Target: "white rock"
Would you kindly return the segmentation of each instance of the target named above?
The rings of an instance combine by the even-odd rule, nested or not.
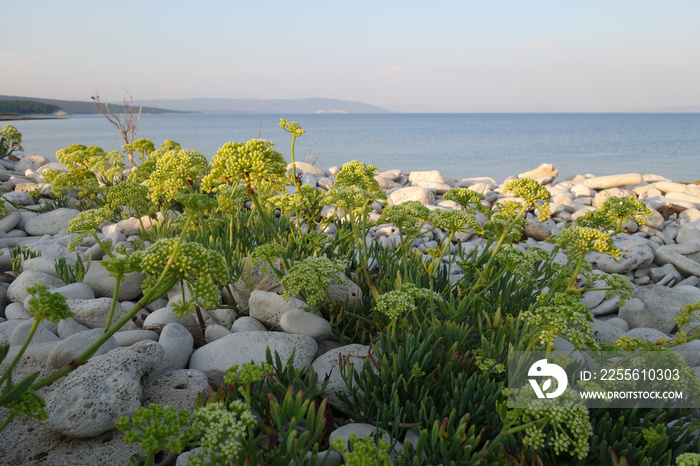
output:
[[[64,208],[60,208],[49,212],[41,214],[28,220],[24,229],[30,235],[35,235],[39,236],[46,235],[55,235],[68,228],[69,222],[81,212],[74,209]]]
[[[207,343],[217,340],[226,336],[232,333],[229,329],[221,325],[215,324],[211,324],[206,327],[205,334],[205,339]]]
[[[266,361],[266,351],[268,347],[273,355],[276,351],[283,362],[287,361],[295,349],[293,362],[294,368],[305,369],[312,361],[317,349],[317,344],[313,338],[303,335],[294,335],[278,332],[254,332],[237,332],[208,344],[194,351],[190,359],[189,368],[204,371],[213,387],[219,387],[229,367],[252,362],[259,364]]]
[[[114,429],[116,421],[123,416],[131,416],[135,410],[141,406],[142,390],[139,380],[159,365],[163,357],[163,349],[157,342],[144,341],[127,348],[118,348],[104,355],[93,358],[85,364],[55,383],[57,387],[46,398],[46,410],[49,415],[48,423],[52,428],[69,437],[86,438],[94,437],[106,431]]]
[[[609,314],[614,312],[618,309],[618,305],[620,301],[620,297],[615,295],[612,298],[606,299],[597,306],[595,308],[591,309],[591,313],[596,317]]]
[[[639,338],[646,341],[655,342],[662,338],[669,338],[667,334],[655,328],[651,328],[637,327],[625,332],[625,336],[632,338]]]
[[[74,313],[73,318],[79,323],[89,328],[104,328],[107,322],[112,302],[110,298],[98,298],[89,300],[75,299],[67,299],[66,303],[72,312]],[[128,312],[120,303],[116,303],[112,323],[115,323]],[[121,327],[125,330],[130,330],[134,328],[134,324],[130,322]]]
[[[592,326],[592,331],[593,339],[598,343],[612,344],[618,339],[624,335],[623,331],[619,327],[598,319],[594,319]]]
[[[414,171],[409,174],[409,182],[424,181],[429,181],[441,183],[446,183],[447,179],[437,170],[430,171]]]
[[[250,295],[249,304],[249,316],[261,322],[271,328],[279,328],[280,319],[284,313],[292,309],[302,309],[306,307],[306,303],[296,298],[292,297],[286,300],[281,296],[276,293],[258,290],[254,290]]]
[[[95,295],[90,287],[84,283],[78,282],[70,284],[61,287],[55,288],[50,291],[53,293],[57,293],[63,296],[67,299],[82,299],[87,300],[95,298]],[[25,308],[29,308],[25,298]]]
[[[313,361],[312,367],[319,377],[318,385],[320,386],[325,377],[328,377],[328,383],[323,394],[328,397],[329,403],[335,408],[345,412],[337,393],[343,393],[347,394],[348,390],[341,376],[340,369],[340,359],[345,360],[347,357],[349,363],[353,364],[353,369],[359,372],[362,368],[364,361],[369,357],[371,349],[368,345],[350,344],[326,352]]]
[[[57,332],[58,336],[62,339],[66,339],[72,335],[88,330],[88,327],[81,324],[76,321],[72,317],[68,317],[70,318],[63,319],[58,323]]]
[[[21,214],[15,211],[11,211],[0,220],[0,230],[6,233],[10,231],[16,227],[19,222],[21,218]]]
[[[302,173],[306,174],[307,173],[312,175],[322,177],[326,175],[323,170],[311,164],[303,162],[295,162],[296,166],[297,173]],[[291,163],[287,165],[287,170],[291,172],[292,165]]]
[[[67,365],[73,361],[99,339],[103,333],[103,329],[96,328],[71,335],[57,343],[52,349],[49,354],[47,362],[47,366],[53,369],[59,369]],[[93,357],[101,355],[119,347],[114,338],[110,336],[99,348]]]
[[[21,267],[22,271],[32,270],[42,272],[55,277],[59,278],[55,269],[56,260],[54,257],[40,256],[39,257],[31,258],[22,261],[22,265]],[[75,263],[75,259],[66,258],[66,264],[73,266]]]
[[[694,221],[684,224],[680,229],[676,238],[677,243],[700,243],[700,221]]]
[[[186,410],[191,411],[195,410],[197,398],[200,394],[204,394],[205,399],[210,390],[206,375],[200,371],[189,369],[167,371],[161,374],[155,375],[152,373],[147,377],[143,383],[143,390],[144,406],[154,403]]]
[[[558,169],[554,169],[553,164],[547,163],[542,163],[538,168],[519,174],[517,178],[524,179],[522,178],[537,179],[547,177],[551,177],[553,180],[558,175],[559,171]]]
[[[34,322],[33,320],[23,320],[17,325],[15,327],[10,336],[9,341],[10,346],[18,346],[24,344],[25,341],[29,334]],[[42,323],[40,323],[37,328],[29,344],[47,343],[60,341],[60,339],[54,334]]]
[[[144,322],[144,329],[155,328],[162,328],[171,323],[177,323],[185,327],[190,328],[198,327],[198,323],[195,317],[191,314],[178,318],[173,312],[172,307],[168,306],[157,310],[147,316]]]
[[[593,197],[597,194],[595,191],[587,187],[583,184],[577,184],[571,187],[571,192],[575,198],[588,197]]]
[[[391,192],[388,197],[389,197],[390,204],[399,204],[410,200],[417,201],[427,205],[433,205],[435,202],[435,194],[430,189],[413,186],[401,188]]]
[[[281,316],[279,324],[282,330],[290,334],[309,335],[317,341],[327,340],[332,334],[332,328],[329,322],[322,317],[302,309],[293,309],[286,312]]]
[[[19,324],[23,322],[22,320],[9,320],[4,322],[0,322],[0,345],[4,345],[9,343],[11,335],[14,330]]]
[[[627,173],[629,174],[624,174],[604,176],[595,177],[584,180],[583,184],[590,189],[605,189],[617,187],[634,186],[642,183],[643,179],[642,175],[637,173]]]
[[[32,318],[28,311],[23,304],[19,303],[9,303],[5,309],[5,317],[9,320],[31,320]]]
[[[158,341],[164,350],[164,357],[159,367],[154,370],[153,374],[158,374],[170,370],[178,370],[186,368],[194,345],[194,339],[191,333],[184,327],[177,323],[168,323],[162,330]]]
[[[16,164],[14,168],[16,172],[24,174],[28,170],[32,170],[34,171],[51,162],[45,157],[40,155],[24,155]]]
[[[92,262],[90,267],[84,277],[83,282],[91,287],[97,297],[113,297],[116,278],[111,275],[100,262]],[[132,272],[125,275],[125,279],[121,282],[117,299],[121,301],[136,299],[142,293],[142,285],[145,278],[143,274],[136,272]]]
[[[3,194],[1,197],[6,200],[21,206],[31,206],[35,204],[35,200],[32,196],[25,192],[21,191],[13,191]],[[3,188],[4,188],[7,183],[3,183]]]
[[[159,334],[151,330],[137,329],[133,330],[119,331],[112,335],[120,347],[127,347],[132,345],[141,341],[149,340],[157,342],[159,338]]]
[[[618,328],[623,332],[627,332],[630,328],[626,321],[620,318],[616,317],[609,319],[606,322],[610,325],[612,325]]]
[[[612,197],[636,197],[634,192],[626,189],[618,188],[608,188],[597,193],[593,199],[591,203],[592,207],[597,208],[603,205],[605,201]]]
[[[275,275],[268,264],[261,262],[253,265],[250,258],[246,258],[240,278],[230,287],[234,298],[239,308],[243,308],[249,305],[250,294],[254,290],[259,290],[275,292],[279,291],[281,293],[284,289],[279,283]],[[224,297],[228,294],[224,292]]]
[[[56,277],[45,273],[31,270],[29,270],[19,274],[10,285],[7,291],[7,295],[10,300],[14,302],[23,303],[25,299],[29,294],[27,290],[28,287],[39,285],[45,286],[48,290],[65,286],[65,283]]]
[[[412,185],[426,188],[431,190],[435,190],[436,193],[441,195],[452,189],[452,186],[446,183],[442,183],[430,181],[414,181]]]
[[[248,316],[242,316],[237,319],[234,323],[231,328],[231,333],[243,332],[254,331],[258,331],[267,332],[267,328],[259,321],[255,319]]]
[[[641,246],[639,242],[632,240],[620,240],[615,242],[621,252],[621,257],[619,261],[610,255],[593,252],[588,252],[585,257],[594,267],[608,273],[614,273],[623,274],[646,266],[652,263],[654,259],[654,253],[651,247]]]

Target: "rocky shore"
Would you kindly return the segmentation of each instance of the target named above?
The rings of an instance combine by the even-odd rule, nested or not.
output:
[[[307,305],[294,297],[285,301],[276,278],[254,266],[249,273],[230,287],[240,309],[249,305],[249,316],[239,317],[229,308],[204,311],[205,331],[194,316],[176,318],[171,306],[182,298],[175,289],[152,304],[109,340],[89,362],[38,393],[47,401],[48,422],[25,421],[12,423],[0,438],[0,456],[5,464],[123,464],[140,451],[137,446],[123,444],[124,435],[113,427],[117,419],[150,402],[193,410],[197,393],[218,387],[230,365],[265,361],[266,348],[277,351],[284,360],[294,352],[294,365],[300,368],[311,366],[321,375],[331,375],[326,393],[335,409],[343,409],[335,393],[345,389],[338,368],[339,355],[362,360],[371,348],[357,344],[342,345],[332,336],[330,323],[321,317],[301,310]],[[631,283],[635,294],[620,308],[618,298],[606,299],[603,291],[587,291],[582,299],[593,315],[594,339],[608,344],[625,335],[655,341],[679,331],[674,321],[683,305],[700,301],[700,184],[680,184],[659,175],[631,173],[608,176],[580,175],[561,180],[551,163],[515,177],[536,179],[552,194],[551,218],[541,223],[528,213],[527,239],[518,245],[525,249],[536,246],[549,250],[554,246],[544,241],[571,221],[600,205],[611,196],[633,196],[648,204],[652,213],[643,226],[628,222],[614,241],[622,253],[619,261],[608,255],[588,253],[587,259],[600,273],[624,275]],[[9,213],[0,219],[0,272],[4,273],[0,287],[0,343],[12,345],[1,372],[24,341],[31,326],[27,288],[37,283],[63,295],[75,315],[56,324],[42,323],[15,372],[18,379],[38,370],[42,377],[65,365],[98,338],[107,320],[115,281],[99,263],[105,252],[88,238],[76,250],[82,259],[93,261],[82,283],[66,284],[59,279],[53,264],[61,256],[70,263],[77,256],[66,247],[74,236],[66,233],[68,222],[79,214],[77,199],[69,199],[68,207],[41,213],[46,200],[29,193],[51,193],[41,174],[48,168],[66,171],[61,165],[32,154],[16,162],[0,161],[1,196],[8,201]],[[430,209],[458,209],[460,205],[441,196],[453,187],[466,187],[485,195],[488,206],[509,199],[503,192],[504,183],[485,177],[455,180],[437,171],[403,172],[397,169],[380,172],[376,177],[390,205],[416,199]],[[102,227],[103,239],[129,250],[138,237],[139,219],[132,218]],[[458,253],[484,247],[484,238],[457,233],[444,260],[455,282],[464,274],[455,261]],[[296,163],[303,184],[329,190],[339,169],[323,170],[310,164]],[[132,272],[120,287],[116,320],[140,298],[143,276]],[[368,240],[393,250],[400,242],[397,227],[377,224],[370,229]],[[13,278],[10,248],[20,245],[42,255],[24,261],[19,275]],[[362,291],[348,279],[330,289],[333,299],[356,301]],[[679,346],[686,361],[700,375],[700,340]],[[436,246],[446,235],[437,229],[422,236],[412,247],[425,253]],[[372,426],[350,423],[330,435],[348,437],[353,431],[365,435]],[[378,220],[384,204],[376,202],[370,220]],[[327,464],[340,464],[340,455],[335,456]],[[175,458],[163,458],[160,464],[172,462]],[[184,454],[176,464],[184,464]]]

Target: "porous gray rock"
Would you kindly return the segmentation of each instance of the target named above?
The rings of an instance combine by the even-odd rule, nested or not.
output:
[[[27,288],[38,285],[41,285],[50,290],[64,286],[66,284],[57,277],[41,272],[32,270],[21,272],[10,285],[7,291],[7,296],[11,301],[19,303],[24,303],[25,298],[29,295]]]
[[[47,362],[48,367],[55,369],[59,369],[65,366],[86,350],[100,338],[103,333],[103,329],[95,328],[71,335],[57,343],[53,348],[49,354]],[[94,356],[99,356],[119,347],[115,339],[111,336],[98,349]]]
[[[624,335],[623,331],[619,327],[598,319],[594,319],[593,323],[591,324],[592,328],[592,338],[598,343],[612,344],[618,339]]]
[[[66,339],[72,335],[88,330],[88,327],[81,324],[76,321],[71,317],[58,321],[57,332],[58,336],[62,339]]]
[[[92,262],[90,267],[84,277],[83,282],[91,287],[97,297],[113,297],[116,282],[116,278],[112,276],[100,262]],[[126,274],[120,285],[117,299],[120,301],[133,300],[140,296],[142,292],[142,287],[145,276],[137,271]]]
[[[615,241],[621,253],[621,257],[618,261],[610,255],[593,252],[586,253],[586,258],[594,267],[607,273],[612,273],[623,274],[646,266],[652,263],[654,259],[654,253],[652,249],[635,240],[623,240]]]
[[[700,277],[700,263],[697,262],[681,254],[674,248],[670,246],[660,246],[654,253],[656,261],[661,264],[671,265],[685,276],[691,275]],[[688,244],[695,244],[693,243],[685,243]],[[677,281],[681,281],[678,278]]]
[[[198,323],[194,315],[190,314],[182,317],[177,317],[170,306],[168,306],[157,310],[148,315],[144,321],[143,325],[145,329],[153,328],[158,329],[162,328],[171,323],[177,323],[187,328],[193,328],[198,327]]]
[[[652,342],[656,342],[662,339],[668,339],[669,335],[655,328],[636,327],[626,332],[624,336],[631,338],[639,338],[646,341]]]
[[[251,362],[258,364],[266,362],[266,351],[268,347],[272,354],[278,353],[282,361],[286,362],[294,351],[293,365],[298,369],[305,369],[312,361],[317,349],[317,345],[314,339],[305,335],[294,335],[278,332],[253,332],[237,332],[208,344],[194,351],[190,359],[189,368],[200,370],[206,374],[212,386],[216,388],[220,386],[227,371],[232,365],[240,365]]]
[[[224,337],[232,333],[229,329],[221,325],[217,324],[211,324],[206,327],[205,332],[205,342],[209,343]]]
[[[127,347],[144,340],[158,341],[159,337],[159,334],[151,330],[139,329],[134,330],[118,331],[112,336],[117,342],[120,347]]]
[[[82,438],[93,437],[113,429],[117,420],[123,416],[129,416],[141,406],[142,390],[140,379],[159,365],[162,360],[164,351],[158,343],[150,341],[142,341],[128,348],[119,348],[101,356],[93,358],[63,378],[56,382],[56,387],[46,400],[46,410],[49,415],[48,425],[55,430],[70,437]]]
[[[186,410],[194,411],[197,398],[202,392],[206,398],[210,390],[209,384],[206,376],[203,372],[192,369],[184,369],[167,371],[157,375],[150,374],[143,383],[143,388],[144,406],[154,403]]]
[[[28,220],[24,229],[30,235],[40,236],[47,235],[58,235],[62,230],[66,230],[70,221],[77,216],[80,212],[79,210],[64,208],[60,208],[55,210],[41,214]]]
[[[281,296],[276,293],[258,290],[254,290],[250,295],[249,304],[249,316],[259,321],[268,327],[274,329],[278,329],[281,317],[286,312],[292,309],[302,309],[306,307],[306,303],[299,299],[292,297],[286,300]]]
[[[250,294],[254,290],[277,292],[282,293],[284,289],[267,263],[263,262],[253,264],[250,258],[246,258],[240,278],[230,287],[233,297],[239,308],[243,308],[249,305]],[[224,293],[225,298],[228,293]],[[279,264],[280,269],[282,264]]]
[[[339,283],[331,283],[327,288],[328,293],[333,301],[337,303],[343,303],[347,300],[350,309],[356,308],[362,304],[362,292],[360,287],[354,282],[348,278],[342,273],[337,273],[334,278]]]
[[[22,261],[21,269],[24,271],[32,270],[42,272],[59,278],[55,268],[56,262],[56,258],[43,255],[41,256],[27,259]],[[76,260],[65,257],[67,265],[74,266]]]
[[[320,387],[323,380],[328,376],[328,383],[323,395],[327,396],[330,404],[337,409],[346,412],[337,394],[338,393],[348,394],[347,386],[341,376],[340,369],[341,360],[352,364],[355,371],[361,371],[364,361],[371,355],[371,349],[369,346],[357,344],[351,344],[334,349],[329,350],[314,360],[311,365],[314,370],[319,376],[318,386]]]
[[[332,334],[332,328],[330,324],[326,319],[311,312],[300,309],[293,309],[286,312],[281,316],[279,324],[282,330],[290,334],[298,334],[311,336],[318,342],[329,338]]]

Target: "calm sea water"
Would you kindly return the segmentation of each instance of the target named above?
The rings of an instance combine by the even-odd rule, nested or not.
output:
[[[289,162],[291,136],[279,128],[280,116],[299,122],[308,132],[297,140],[296,158],[302,162],[310,151],[312,160],[318,156],[317,166],[327,168],[353,159],[375,164],[381,170],[401,168],[404,172],[435,169],[452,178],[490,176],[500,182],[508,176],[530,170],[547,161],[560,170],[560,176],[589,173],[600,175],[633,172],[660,174],[679,181],[700,180],[700,114],[311,114],[289,115],[195,115],[143,115],[141,119],[137,137],[149,138],[158,145],[165,139],[177,140],[185,148],[199,151],[211,159],[221,145],[229,141],[246,141],[259,136],[275,142],[277,148]],[[120,149],[122,144],[115,129],[103,116],[76,116],[64,119],[12,121],[22,134],[25,152],[55,159],[55,152],[72,144],[96,145],[108,151]]]

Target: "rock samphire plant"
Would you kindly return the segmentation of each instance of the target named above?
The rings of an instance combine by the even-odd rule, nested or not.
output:
[[[282,297],[303,299],[306,311],[326,320],[339,348],[351,343],[364,348],[362,357],[339,356],[333,374],[316,374],[312,367],[298,368],[268,350],[265,363],[232,366],[213,393],[201,397],[192,412],[154,404],[141,407],[116,423],[127,443],[140,443],[147,464],[153,464],[159,452],[188,455],[186,464],[320,464],[342,451],[346,464],[695,464],[700,447],[693,433],[699,426],[687,409],[588,409],[574,398],[556,406],[545,399],[522,408],[509,407],[506,370],[515,351],[554,352],[564,339],[578,349],[665,352],[698,337],[699,305],[684,306],[675,338],[653,343],[624,338],[608,346],[593,342],[590,309],[580,301],[583,293],[597,288],[624,301],[632,296],[629,282],[619,275],[598,276],[585,258],[591,252],[617,257],[621,252],[613,239],[628,221],[641,225],[649,212],[644,204],[631,198],[611,197],[601,207],[571,223],[549,239],[548,250],[521,244],[529,213],[544,221],[549,217],[551,196],[548,189],[531,179],[515,180],[503,186],[508,195],[492,206],[483,195],[465,188],[452,188],[442,197],[460,205],[456,210],[432,210],[415,200],[389,206],[373,166],[354,160],[340,167],[328,191],[299,184],[293,145],[303,131],[298,124],[281,121],[282,128],[292,134],[292,171],[270,141],[226,142],[211,159],[168,140],[159,149],[143,138],[125,148],[138,154],[141,164],[126,170],[120,154],[75,144],[58,153],[68,171],[48,173],[55,194],[72,197],[83,210],[70,224],[71,246],[80,252],[95,243],[105,251],[101,263],[115,279],[115,298],[127,274],[138,271],[145,276],[139,301],[120,318],[113,318],[116,298],[102,336],[68,365],[41,379],[34,374],[16,382],[11,375],[23,352],[0,348],[0,356],[11,361],[1,380],[0,406],[7,409],[2,428],[21,416],[46,417],[38,391],[88,361],[102,344],[153,301],[175,288],[183,298],[173,308],[178,316],[224,307],[241,317],[250,311],[247,295],[260,285],[251,278],[260,274]],[[61,297],[36,286],[28,303],[34,323],[69,316]],[[133,216],[139,218],[139,239],[128,249],[114,247],[101,233],[102,225]],[[332,430],[353,422],[372,424],[375,435],[331,441]],[[367,239],[380,227],[399,232],[389,247]],[[69,281],[80,280],[86,267],[63,264],[56,266]],[[423,252],[413,246],[428,235],[436,241]],[[684,382],[691,394],[700,389],[686,370]],[[22,249],[13,252],[19,271]]]

